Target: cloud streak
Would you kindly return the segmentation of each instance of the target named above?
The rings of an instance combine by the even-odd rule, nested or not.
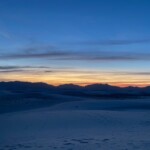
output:
[[[6,66],[0,66],[0,73],[21,73],[22,72],[27,73],[28,72],[32,73],[37,72],[45,72],[46,69],[51,69],[51,67],[39,66],[10,66],[4,65]]]
[[[48,52],[32,53],[22,53],[8,54],[0,55],[0,58],[1,60],[6,59],[10,60],[13,59],[40,59],[57,60],[72,60],[89,61],[134,61],[145,60],[149,61],[150,59],[150,54],[148,53],[136,53],[124,52],[120,53],[116,52],[102,52],[104,51],[94,53],[88,52],[81,53],[79,52],[74,52],[62,51],[64,52],[56,51],[46,51]]]
[[[0,70],[0,73],[14,73],[23,72],[25,71],[20,69],[18,70]]]
[[[141,51],[142,52],[132,52],[126,51],[122,52],[116,51],[105,51],[99,50],[95,51],[89,50],[85,51],[65,50],[60,50],[56,48],[49,46],[44,47],[40,46],[38,47],[32,47],[24,48],[14,53],[6,53],[0,54],[0,58],[1,60],[8,59],[6,60],[23,59],[37,59],[56,60],[66,60],[87,61],[141,61],[139,60],[146,61],[150,61],[150,53],[146,52],[145,53]],[[15,69],[14,67],[13,69]]]
[[[141,76],[142,75],[146,76],[150,76],[150,72],[121,72],[118,74],[123,75],[137,75]]]
[[[3,65],[5,66],[0,66],[0,70],[5,70],[18,69],[41,69],[39,68],[48,69],[52,67],[40,66],[13,66]]]
[[[148,72],[134,71],[135,72],[131,71],[109,71],[93,70],[87,70],[89,69],[85,70],[72,68],[65,68],[67,67],[63,68],[64,67],[57,68],[41,66],[0,66],[0,73],[13,73],[26,72],[31,73],[35,72],[48,74],[51,73],[57,73],[57,75],[64,73],[62,74],[68,74],[81,75],[83,77],[84,75],[88,77],[92,75],[97,76],[109,75],[107,76],[111,75],[124,76],[128,75],[133,76],[150,76],[150,72],[146,71]]]
[[[126,45],[135,44],[150,43],[150,39],[133,39],[129,40],[104,40],[90,41],[84,41],[76,43],[73,43],[79,45],[81,44],[82,45],[94,45],[109,46]]]

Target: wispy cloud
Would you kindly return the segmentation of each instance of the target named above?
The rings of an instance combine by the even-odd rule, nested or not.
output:
[[[41,66],[9,66],[5,65],[7,66],[0,66],[0,73],[20,73],[25,72],[23,73],[31,72],[29,73],[39,72],[43,72],[44,74],[45,70],[48,70],[48,68],[50,72],[51,67]]]
[[[22,72],[35,73],[33,72],[39,73],[43,73],[47,74],[52,73],[59,75],[64,74],[70,74],[79,75],[79,76],[88,78],[93,76],[95,77],[99,77],[100,75],[105,76],[103,75],[110,76],[128,76],[150,76],[150,71],[105,71],[97,70],[79,69],[75,68],[61,67],[56,67],[38,66],[9,66],[5,65],[7,66],[0,66],[0,73],[17,73]]]
[[[11,73],[24,72],[24,70],[18,69],[20,70],[15,70],[11,69],[13,70],[0,70],[0,73]]]
[[[32,47],[24,48],[19,51],[15,53],[10,53],[0,54],[0,58],[1,60],[6,59],[10,59],[8,60],[15,59],[38,59],[57,60],[71,60],[90,61],[136,61],[145,60],[149,61],[150,59],[150,53],[146,52],[145,53],[141,51],[142,52],[132,52],[126,51],[122,52],[116,51],[105,51],[99,50],[95,51],[89,50],[85,51],[61,50],[57,49],[50,46],[45,47],[39,46],[41,47]]]
[[[29,53],[25,53],[27,52],[22,53],[8,54],[4,55],[0,55],[0,58],[3,59],[22,59],[26,58],[24,59],[29,58],[51,58],[51,59],[55,58],[53,59],[62,58],[66,56],[71,54],[70,53],[57,51],[48,51],[46,52],[41,52],[35,53],[37,52]]]
[[[14,66],[2,65],[4,66],[0,66],[0,70],[6,70],[19,69],[41,69],[39,68],[48,69],[52,67],[40,66]]]
[[[137,44],[148,43],[150,43],[150,39],[128,39],[130,40],[123,39],[121,40],[118,39],[114,40],[103,40],[89,41],[84,41],[72,43],[70,44],[85,45],[97,45],[106,46],[121,45]]]
[[[0,55],[0,59],[40,59],[57,60],[72,60],[89,61],[128,61],[145,60],[150,60],[150,54],[142,53],[134,53],[124,52],[120,53],[114,52],[103,52],[103,51],[96,53],[92,53],[92,54],[87,52],[85,53],[68,52],[52,51],[46,51],[48,52],[34,53],[26,53],[10,54]]]
[[[113,76],[111,75],[116,76],[150,76],[150,70],[149,72],[147,71],[148,72],[142,71],[106,71],[96,70],[92,70],[74,69],[75,68],[69,69],[62,68],[58,69],[45,70],[45,73],[49,73],[53,72],[57,73],[70,74],[78,75],[80,76],[81,74],[81,77],[85,77],[89,78],[89,76],[91,77],[95,76],[93,77],[99,77],[100,75],[105,76],[105,75],[108,76]]]
[[[120,72],[117,74],[124,75],[137,75],[142,76],[140,75],[146,76],[150,76],[150,72],[142,72],[138,71],[140,72]]]

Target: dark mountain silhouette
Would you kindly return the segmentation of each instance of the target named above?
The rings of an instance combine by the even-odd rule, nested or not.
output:
[[[113,86],[108,84],[93,84],[85,86],[81,86],[73,84],[65,84],[57,86],[54,86],[46,83],[40,82],[35,83],[29,82],[13,81],[9,82],[0,82],[0,90],[17,90],[15,89],[26,90],[24,89],[28,90],[32,88],[32,90],[37,89],[50,89],[48,90],[53,89],[81,89],[98,90],[121,90],[119,89],[124,90],[124,89],[131,90],[141,90],[139,89],[146,90],[150,90],[150,86],[144,87],[143,88],[139,87],[133,87],[131,86],[122,88],[122,87]]]
[[[78,90],[84,88],[78,85],[72,84],[64,84],[62,85],[57,86],[58,89],[71,90]]]
[[[94,99],[101,100],[108,99],[130,99],[141,98],[146,97],[146,98],[150,96],[150,86],[144,87],[145,88],[135,87],[127,87],[123,88],[106,84],[96,84],[84,86],[83,87],[78,85],[70,84],[66,84],[58,86],[55,86],[44,83],[37,83],[23,82],[15,81],[13,82],[0,82],[0,113],[2,113],[14,111],[24,110],[36,108],[45,107],[60,103],[67,101],[81,100]]]
[[[49,93],[56,93],[60,94],[64,92],[64,91],[70,95],[69,92],[72,93],[81,93],[79,94],[85,93],[89,95],[90,95],[91,92],[93,94],[95,91],[95,94],[100,95],[122,94],[143,95],[149,95],[150,93],[150,86],[144,87],[143,88],[139,87],[133,87],[131,86],[122,88],[122,87],[113,86],[106,84],[95,84],[84,86],[83,87],[78,85],[72,84],[67,84],[56,86],[55,86],[40,82],[36,83],[24,82],[15,81],[13,82],[0,82],[0,92],[5,91],[18,92],[25,93],[32,92]]]
[[[42,91],[47,90],[45,91],[50,90],[54,90],[55,88],[56,87],[45,83],[39,82],[38,83],[24,82],[15,81],[13,82],[0,82],[0,90],[16,91],[24,91],[22,90],[29,91]]]
[[[109,84],[91,84],[93,85],[89,85],[85,86],[86,89],[93,90],[114,90],[112,91],[117,90],[122,89],[120,87],[108,85]]]

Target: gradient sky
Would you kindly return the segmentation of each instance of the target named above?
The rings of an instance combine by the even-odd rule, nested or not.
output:
[[[11,81],[18,80],[22,81],[43,82],[56,85],[67,83],[73,83],[82,85],[96,83],[106,83],[114,85],[123,86],[133,85],[136,86],[150,85],[150,0],[1,0],[0,3],[0,81]]]

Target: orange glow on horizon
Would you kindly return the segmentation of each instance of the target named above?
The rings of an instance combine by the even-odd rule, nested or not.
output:
[[[95,84],[107,84],[112,86],[125,87],[130,87],[128,86],[137,87],[143,87],[150,86],[150,83],[144,83],[146,84],[142,83],[133,83],[127,82],[129,83],[125,83],[117,82],[119,83],[115,82],[117,83],[111,83],[107,82],[109,83],[103,82],[86,82],[88,83],[82,82],[84,83],[80,82],[64,82],[66,81],[62,82],[54,82],[56,81],[51,82],[47,82],[36,80],[32,81],[34,80],[3,80],[7,82],[12,81],[28,82],[35,83],[42,82],[50,85],[57,86],[65,84],[72,84],[81,86],[85,87],[84,86]]]
[[[107,84],[115,86],[123,87],[132,86],[136,86],[140,87],[149,86],[150,84],[150,77],[148,76],[135,75],[129,74],[125,75],[119,74],[98,72],[94,73],[80,72],[67,72],[59,73],[61,72],[57,72],[55,73],[17,73],[5,74],[1,74],[0,79],[0,81],[16,81],[35,82],[42,82],[56,86],[64,84],[74,84],[78,85],[83,86],[91,84]]]

